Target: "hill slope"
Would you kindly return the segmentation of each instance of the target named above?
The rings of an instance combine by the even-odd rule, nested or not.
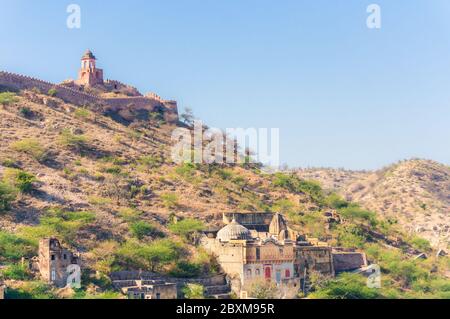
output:
[[[327,188],[336,190],[350,201],[358,202],[364,207],[382,214],[386,218],[396,220],[407,232],[415,232],[428,239],[434,247],[446,248],[449,240],[450,226],[450,167],[433,161],[416,159],[404,161],[375,172],[358,172],[341,170],[321,169],[301,170],[297,172],[301,177],[319,180]]]

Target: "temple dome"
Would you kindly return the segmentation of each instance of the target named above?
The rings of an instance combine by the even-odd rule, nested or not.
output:
[[[218,239],[222,242],[227,242],[231,240],[248,240],[252,238],[251,233],[248,229],[240,224],[234,219],[233,220],[230,224],[229,224],[221,229],[217,234],[217,239]]]

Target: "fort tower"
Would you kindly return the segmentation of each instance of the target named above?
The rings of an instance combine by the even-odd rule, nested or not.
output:
[[[79,72],[78,80],[76,81],[78,85],[91,86],[104,83],[103,78],[103,70],[96,68],[96,58],[90,50],[87,50],[85,54],[81,57],[81,69]]]

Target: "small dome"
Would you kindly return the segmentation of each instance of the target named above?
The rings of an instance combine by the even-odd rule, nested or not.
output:
[[[229,224],[220,230],[217,234],[217,239],[218,239],[223,242],[227,242],[231,240],[247,240],[252,238],[251,233],[248,229],[240,224],[234,219],[233,220],[230,224]]]
[[[88,58],[89,59],[96,59],[92,52],[89,50],[87,50],[83,56],[82,58],[84,59]]]

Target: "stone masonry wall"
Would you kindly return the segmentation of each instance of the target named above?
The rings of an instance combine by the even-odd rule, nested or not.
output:
[[[161,107],[165,114],[166,121],[170,123],[176,123],[178,120],[177,103],[173,101],[164,101],[154,98],[141,96],[124,98],[112,98],[104,99],[94,95],[83,92],[77,90],[63,85],[55,84],[26,76],[0,71],[0,86],[16,90],[27,90],[38,89],[41,93],[46,94],[51,88],[57,91],[56,96],[66,102],[79,106],[92,108],[98,111],[106,112],[110,111],[117,112],[127,109],[134,110],[146,110],[151,112],[157,107]]]
[[[46,94],[51,89],[56,89],[57,92],[56,97],[60,98],[66,102],[80,106],[92,104],[103,105],[103,100],[93,95],[78,91],[74,89],[61,85],[55,84],[30,77],[6,72],[0,72],[0,86],[11,88],[16,90],[37,89],[42,93]]]

